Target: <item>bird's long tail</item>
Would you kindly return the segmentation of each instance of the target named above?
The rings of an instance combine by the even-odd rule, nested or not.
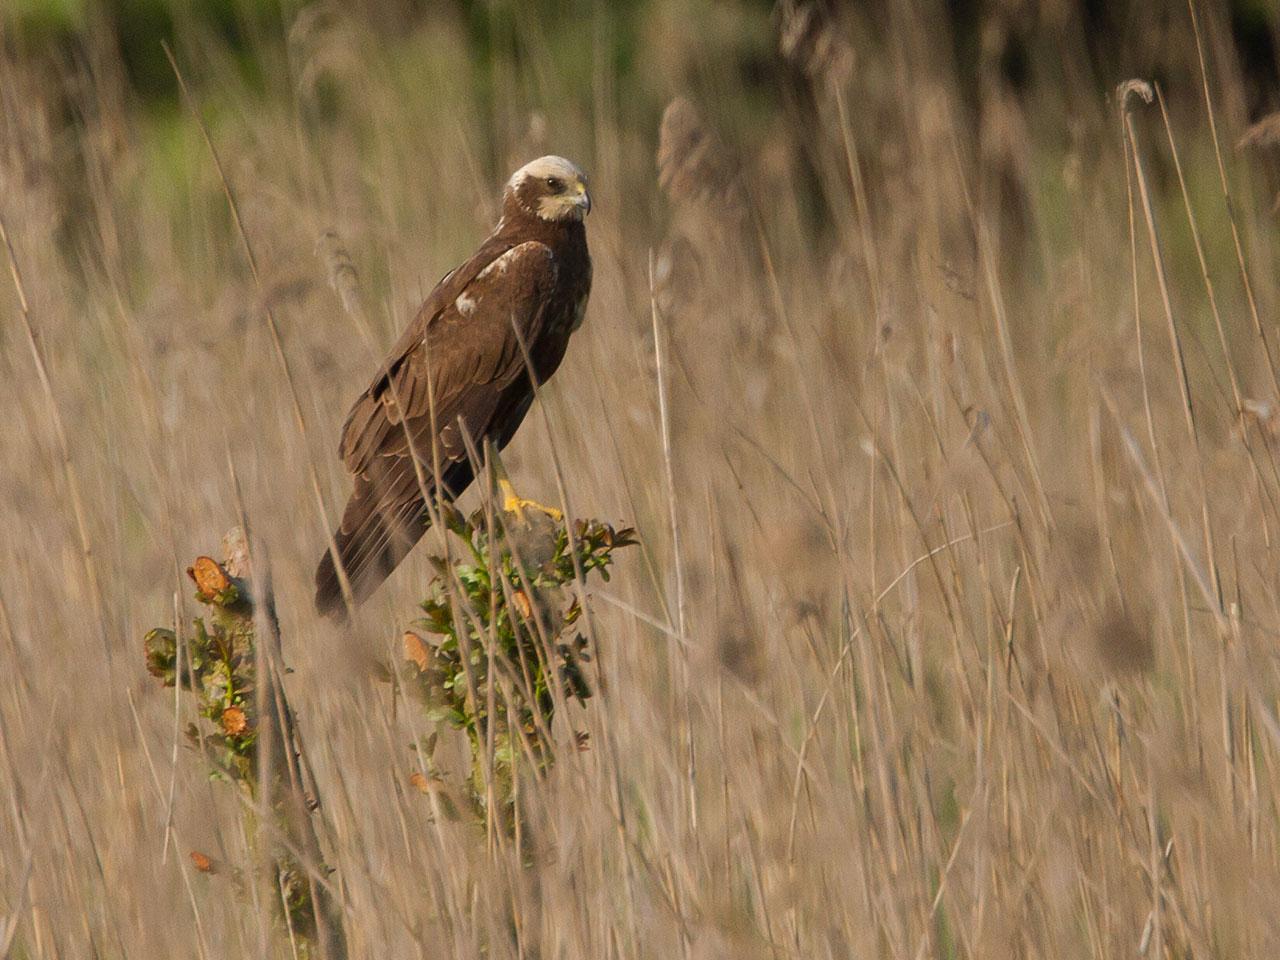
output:
[[[350,585],[353,603],[359,605],[388,577],[430,527],[430,516],[423,497],[423,487],[415,472],[402,473],[389,481],[385,477],[370,479],[368,475],[357,476],[354,490],[346,505],[341,523],[334,535],[338,559]],[[332,550],[326,550],[316,570],[316,608],[322,615],[339,619],[346,618],[347,607]],[[474,475],[471,462],[465,460],[450,464],[444,472],[439,485],[429,482],[426,489],[448,501],[456,499],[472,482]]]
[[[428,529],[430,523],[422,497],[410,497],[391,504],[379,503],[360,482],[345,509],[341,525],[334,535],[338,560],[349,582],[354,604],[360,604],[386,579]],[[342,618],[348,612],[332,550],[327,550],[317,568],[315,579],[315,602],[317,610],[324,616]]]

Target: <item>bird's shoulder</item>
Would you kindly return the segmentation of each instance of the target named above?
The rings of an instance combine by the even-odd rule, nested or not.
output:
[[[538,240],[527,240],[513,245],[489,262],[449,300],[433,313],[433,321],[463,323],[486,316],[501,316],[507,326],[512,309],[518,309],[520,302],[548,293],[555,280],[558,266],[554,252],[548,245]],[[426,330],[430,331],[433,324],[428,323]]]
[[[446,328],[475,316],[480,303],[484,301],[486,310],[509,310],[515,301],[546,290],[548,284],[554,280],[557,267],[555,254],[551,247],[540,240],[505,236],[497,230],[473,255],[441,279],[426,298],[412,321],[395,344],[370,388],[374,392],[407,356],[425,343],[430,335],[432,340],[448,339],[449,332]]]

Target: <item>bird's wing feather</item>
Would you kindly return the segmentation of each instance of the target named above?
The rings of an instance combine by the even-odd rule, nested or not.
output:
[[[425,530],[423,490],[436,487],[434,469],[438,463],[441,481],[449,495],[459,495],[472,478],[462,426],[478,448],[486,435],[507,439],[530,404],[531,392],[509,389],[526,373],[521,338],[527,347],[539,338],[558,269],[549,246],[534,241],[490,249],[441,281],[376,378],[354,406],[344,428],[339,452],[357,481],[335,537],[339,558],[358,603],[390,573]],[[317,606],[324,612],[339,612],[342,599],[332,555],[326,554],[317,571]]]
[[[416,343],[398,347],[376,379],[351,409],[340,445],[344,462],[357,480],[334,539],[357,603],[383,581],[426,529],[423,492],[435,488],[435,465],[449,495],[458,495],[472,479],[463,428],[478,449],[488,434],[508,439],[532,398],[509,389],[526,372],[521,338],[527,346],[538,338],[558,268],[549,247],[533,241],[510,247],[471,272],[471,279],[460,287],[444,279],[429,302],[438,302],[443,291],[456,294],[420,325]],[[316,603],[328,611],[337,611],[342,601],[332,557],[326,555],[316,573]]]
[[[464,271],[473,275],[464,286],[442,280],[410,330],[418,339],[406,348],[399,343],[377,378],[353,406],[343,432],[339,451],[349,471],[358,475],[372,471],[371,481],[392,467],[377,460],[408,455],[411,440],[419,456],[430,463],[432,437],[439,441],[438,455],[447,463],[466,455],[457,427],[461,416],[475,439],[487,433],[505,387],[525,371],[517,328],[526,346],[536,339],[542,320],[542,308],[555,280],[556,265],[551,250],[541,242],[529,241],[507,249],[476,269],[470,260]],[[453,297],[438,308],[428,322],[420,322],[430,304],[451,293]]]
[[[361,437],[370,426],[372,419],[379,414],[379,405],[373,401],[410,353],[421,344],[430,326],[456,299],[461,292],[491,263],[511,248],[511,244],[491,236],[468,260],[442,277],[428,295],[411,321],[394,344],[370,385],[354,403],[344,424],[339,445],[339,458],[349,463],[349,439]]]

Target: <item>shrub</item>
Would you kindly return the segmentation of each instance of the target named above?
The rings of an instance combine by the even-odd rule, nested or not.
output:
[[[593,572],[607,582],[614,550],[636,543],[634,529],[618,529],[597,520],[579,520],[571,527],[535,511],[518,521],[510,512],[495,517],[480,509],[468,516],[446,507],[445,524],[463,545],[463,551],[430,558],[437,571],[422,607],[424,615],[404,637],[405,659],[402,675],[406,688],[422,703],[433,728],[422,747],[426,758],[433,756],[440,729],[452,728],[466,732],[471,762],[465,790],[477,816],[491,815],[508,830],[514,826],[514,788],[522,758],[532,776],[541,776],[553,761],[552,721],[558,699],[586,700],[592,691],[587,668],[592,655],[589,633],[582,632],[583,598],[580,587]]]

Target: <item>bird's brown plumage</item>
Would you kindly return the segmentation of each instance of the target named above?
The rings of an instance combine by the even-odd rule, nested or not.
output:
[[[438,282],[367,388],[354,403],[343,429],[338,453],[356,483],[334,538],[339,562],[358,604],[392,572],[429,526],[426,496],[458,497],[474,478],[464,433],[475,451],[487,441],[501,449],[513,436],[534,398],[529,366],[538,385],[545,382],[561,364],[570,335],[581,321],[592,278],[581,213],[590,208],[581,172],[566,160],[548,156],[525,166],[507,183],[500,222],[474,255]],[[323,556],[316,574],[316,606],[324,614],[341,614],[346,608],[333,550]]]

